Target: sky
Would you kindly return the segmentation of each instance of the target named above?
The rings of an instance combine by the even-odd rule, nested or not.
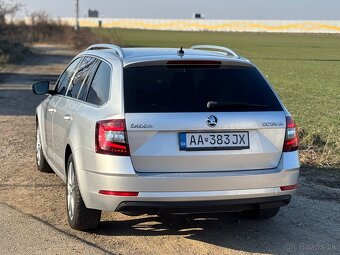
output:
[[[167,0],[79,0],[80,6],[80,17],[84,16],[88,9],[95,9],[99,11],[100,15],[106,18],[154,18],[177,19],[190,19],[194,13],[203,13],[207,19],[253,19],[312,20],[340,20],[340,0]],[[28,14],[34,11],[46,11],[50,16],[57,17],[72,17],[74,14],[74,0],[15,0],[24,4],[24,13]]]

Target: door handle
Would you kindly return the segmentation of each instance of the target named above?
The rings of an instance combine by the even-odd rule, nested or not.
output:
[[[72,117],[70,115],[66,114],[67,115],[64,115],[63,119],[64,117],[64,120],[68,121],[72,120]]]
[[[57,111],[53,108],[49,108],[48,111],[49,112],[53,113]]]

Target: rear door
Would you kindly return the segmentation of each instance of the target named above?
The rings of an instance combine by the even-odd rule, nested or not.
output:
[[[65,158],[64,160],[67,139],[67,135],[69,128],[72,123],[74,114],[76,114],[77,110],[81,103],[77,100],[76,100],[83,84],[87,76],[89,71],[96,60],[90,57],[83,57],[80,63],[74,73],[67,90],[66,95],[59,100],[55,110],[53,122],[53,139],[56,165],[58,169],[64,169]]]
[[[231,171],[275,168],[278,164],[281,156],[285,133],[285,114],[280,103],[271,88],[255,67],[236,64],[194,65],[191,60],[190,65],[180,64],[154,66],[132,66],[124,68],[124,94],[125,114],[131,157],[135,170],[139,172],[192,172]]]

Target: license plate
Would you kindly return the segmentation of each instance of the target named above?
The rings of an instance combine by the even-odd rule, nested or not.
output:
[[[225,132],[203,133],[179,133],[179,144],[180,150],[192,151],[195,150],[236,150],[249,149],[249,132],[245,131],[239,132]]]

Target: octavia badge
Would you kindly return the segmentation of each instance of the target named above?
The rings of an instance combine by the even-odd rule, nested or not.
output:
[[[207,117],[206,123],[209,127],[213,127],[217,126],[218,121],[216,116],[212,115],[211,115]]]

